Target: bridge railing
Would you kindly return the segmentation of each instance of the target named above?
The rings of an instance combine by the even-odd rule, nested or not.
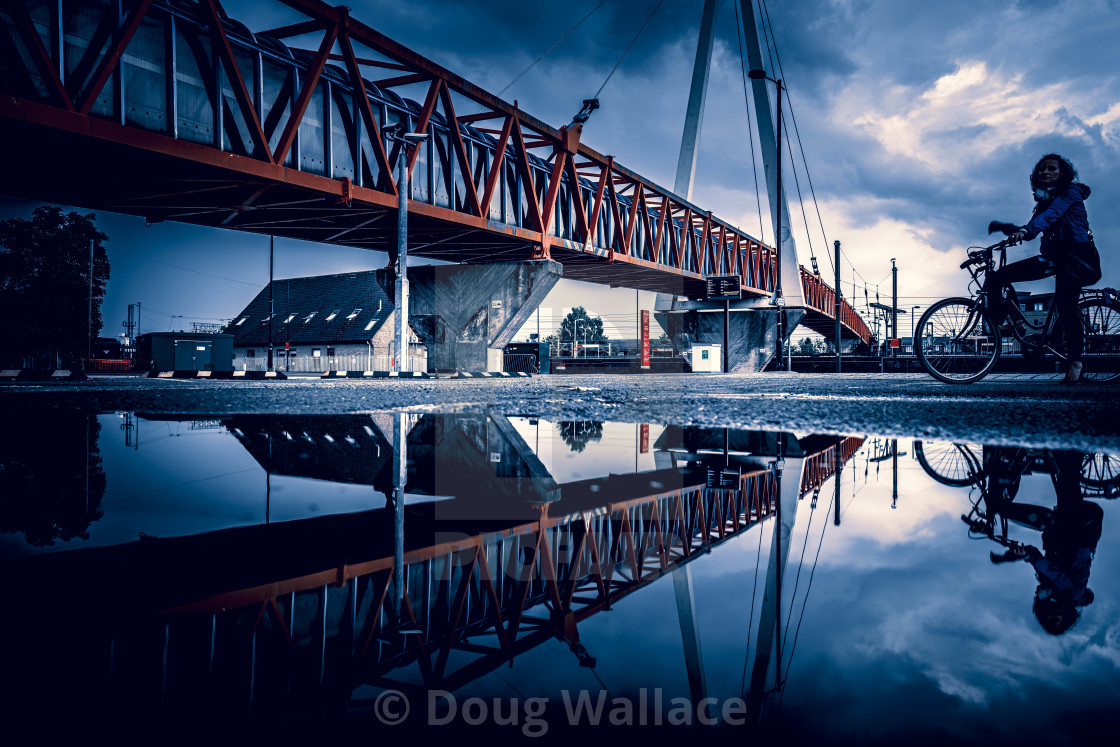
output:
[[[801,267],[800,270],[803,294],[806,305],[831,319],[835,319],[835,309],[836,291],[823,282],[820,276]],[[841,324],[856,334],[862,341],[867,342],[871,337],[871,332],[862,318],[850,304],[841,297],[840,318]]]
[[[555,129],[351,18],[347,9],[312,0],[281,0],[300,15],[300,22],[255,34],[212,1],[125,0],[120,17],[114,3],[15,1],[0,16],[0,28],[13,39],[1,93],[75,115],[137,129],[233,155],[222,164],[256,177],[280,178],[280,173],[245,163],[243,159],[323,178],[300,181],[345,200],[388,206],[396,199],[395,142],[386,137],[385,127],[401,123],[408,130],[433,135],[410,156],[411,200],[431,206],[441,217],[533,240],[537,256],[550,257],[553,248],[609,260],[641,264],[692,276],[738,273],[749,289],[770,293],[774,282],[774,249],[579,142],[581,127]],[[281,41],[310,33],[323,36],[317,50],[304,50]],[[32,116],[57,126],[75,127],[73,117],[51,117],[33,107]],[[250,211],[224,222],[229,227],[252,229],[253,215]],[[213,161],[189,149],[178,149],[177,156]],[[8,116],[28,115],[27,106],[14,106]],[[153,218],[182,219],[173,209]],[[419,95],[417,101],[398,94],[398,90]]]

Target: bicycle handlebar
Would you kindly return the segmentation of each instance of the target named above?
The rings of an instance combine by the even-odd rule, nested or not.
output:
[[[992,251],[996,250],[1005,251],[1011,244],[1011,239],[1006,239],[990,246],[969,250],[969,258],[959,266],[962,270],[972,265],[987,261]]]

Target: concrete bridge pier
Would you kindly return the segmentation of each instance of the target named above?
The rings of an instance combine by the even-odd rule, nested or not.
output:
[[[529,318],[562,276],[562,264],[548,260],[409,267],[409,323],[426,348],[429,371],[441,370],[470,372],[501,371],[504,347]],[[382,284],[391,297],[391,272],[385,270],[387,282]]]
[[[762,371],[774,356],[777,334],[777,310],[767,304],[767,299],[747,299],[731,303],[728,337],[729,351],[723,351],[729,363],[728,370],[734,374]],[[668,335],[677,349],[686,350],[694,344],[709,345],[722,345],[724,340],[724,304],[720,302],[696,301],[659,295],[655,308],[655,318]],[[786,308],[785,343],[806,313],[800,308]]]

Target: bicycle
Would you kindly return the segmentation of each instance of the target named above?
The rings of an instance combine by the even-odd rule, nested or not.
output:
[[[1023,357],[1039,361],[1051,355],[1063,364],[1069,360],[1062,347],[1061,332],[1056,305],[1052,303],[1044,322],[1031,323],[1015,304],[1000,304],[1006,310],[1002,319],[996,319],[986,312],[991,307],[984,281],[986,274],[996,268],[994,253],[1000,251],[999,269],[1006,264],[1006,250],[1012,241],[1005,240],[986,247],[973,247],[968,250],[969,258],[960,265],[971,273],[971,297],[952,297],[936,302],[926,310],[915,327],[914,340],[917,358],[929,374],[944,383],[965,384],[979,381],[994,369],[1003,352],[1004,342],[1000,327],[1004,322],[1020,345]],[[1110,381],[1120,378],[1120,295],[1112,288],[1083,290],[1078,305],[1085,342],[1082,358],[1084,365],[1082,378],[1092,381]]]

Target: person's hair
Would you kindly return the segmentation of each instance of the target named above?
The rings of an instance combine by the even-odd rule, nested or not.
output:
[[[1073,603],[1057,599],[1053,597],[1042,599],[1036,597],[1033,604],[1033,611],[1041,626],[1046,632],[1052,635],[1061,635],[1076,623],[1080,616],[1078,611]]]
[[[1032,170],[1030,177],[1031,189],[1037,189],[1041,186],[1038,182],[1039,169],[1044,162],[1048,160],[1053,160],[1058,162],[1060,173],[1060,178],[1057,186],[1061,187],[1065,187],[1077,180],[1078,176],[1077,171],[1070,161],[1060,155],[1051,153],[1043,156],[1037,162]]]

